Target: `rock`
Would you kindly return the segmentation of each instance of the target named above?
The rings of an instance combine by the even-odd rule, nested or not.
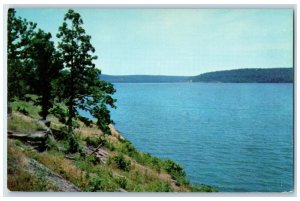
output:
[[[27,164],[29,171],[30,171],[36,175],[40,175],[45,179],[54,184],[58,189],[58,191],[69,192],[80,192],[81,190],[76,186],[72,183],[66,180],[62,177],[51,170],[45,166],[33,159],[29,159]]]
[[[39,151],[43,151],[46,150],[47,147],[48,133],[47,131],[36,131],[32,133],[28,134],[24,133],[19,133],[12,131],[8,131],[8,137],[13,139],[17,139],[33,147]]]

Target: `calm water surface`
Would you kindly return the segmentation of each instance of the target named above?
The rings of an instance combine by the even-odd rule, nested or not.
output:
[[[162,158],[169,158],[183,165],[189,179],[192,183],[199,184],[203,183],[216,186],[222,191],[291,191],[293,187],[293,84],[246,84],[196,83],[157,83],[153,84],[145,83],[119,83],[115,85],[117,92],[114,97],[118,99],[116,110],[112,111],[112,117],[116,124],[116,128],[139,149]]]

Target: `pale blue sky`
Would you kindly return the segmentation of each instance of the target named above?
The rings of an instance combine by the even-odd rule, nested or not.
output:
[[[104,74],[120,75],[137,74],[160,75],[197,75],[205,72],[241,68],[260,68],[293,67],[293,11],[289,9],[100,9],[73,9],[80,13],[83,19],[86,32],[92,36],[92,43],[96,49],[97,61],[95,61],[97,67],[101,69]],[[38,23],[39,28],[52,33],[53,39],[57,42],[56,35],[67,9],[17,8],[17,15]]]

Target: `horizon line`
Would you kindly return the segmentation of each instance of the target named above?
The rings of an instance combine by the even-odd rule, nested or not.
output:
[[[187,77],[198,76],[203,74],[210,73],[226,71],[240,70],[253,69],[282,69],[282,68],[286,69],[291,68],[295,68],[293,67],[273,67],[267,68],[251,67],[247,67],[245,68],[241,68],[225,70],[220,70],[204,72],[196,75],[174,75],[158,74],[109,74],[101,72],[100,77],[101,75],[116,76],[161,76],[178,77]]]

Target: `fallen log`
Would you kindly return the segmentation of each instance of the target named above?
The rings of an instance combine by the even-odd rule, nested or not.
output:
[[[65,155],[65,158],[72,160],[75,160],[77,158],[75,156],[71,156]]]
[[[104,144],[100,143],[96,149],[89,154],[89,156],[90,156],[99,150],[97,149],[101,149],[99,148]]]

